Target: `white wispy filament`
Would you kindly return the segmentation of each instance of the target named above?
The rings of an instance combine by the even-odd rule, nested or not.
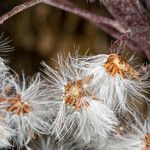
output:
[[[0,141],[0,149],[5,148],[11,148],[12,147],[12,143],[11,142],[15,136],[15,131],[8,126],[9,125],[4,122],[4,118],[2,119],[1,117],[0,126],[0,138],[1,136]]]

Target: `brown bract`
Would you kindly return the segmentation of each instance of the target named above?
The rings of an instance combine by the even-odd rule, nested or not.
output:
[[[15,95],[17,96],[8,99],[8,101],[10,104],[11,105],[6,108],[6,111],[15,113],[16,114],[20,116],[22,116],[30,112],[31,110],[32,112],[32,109],[27,102],[22,102],[21,97],[20,99],[20,95]]]
[[[74,106],[76,111],[79,111],[79,108],[88,108],[90,106],[88,102],[85,99],[86,96],[92,96],[92,94],[87,91],[84,86],[84,84],[88,84],[92,81],[93,77],[94,76],[88,76],[88,77],[82,80],[72,81],[68,82],[64,87],[64,91],[63,98],[64,99],[66,104],[72,106]]]
[[[105,62],[104,66],[107,72],[111,74],[113,76],[117,74],[119,74],[121,77],[126,78],[138,79],[139,74],[127,61],[127,59],[122,56],[121,56],[117,54],[110,54],[108,58],[107,59],[106,64]]]
[[[2,97],[0,97],[0,102],[4,102],[6,99]]]
[[[150,133],[147,133],[145,137],[145,150],[149,150],[150,148]]]

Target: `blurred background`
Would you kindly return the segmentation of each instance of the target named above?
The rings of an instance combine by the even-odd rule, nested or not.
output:
[[[69,13],[50,6],[40,4],[24,11],[16,15],[5,22],[0,28],[0,33],[4,33],[4,37],[8,37],[12,40],[11,44],[15,49],[15,50],[6,54],[0,54],[8,60],[8,65],[14,70],[18,73],[21,73],[24,69],[24,73],[29,75],[33,75],[43,67],[40,64],[43,60],[51,66],[55,65],[52,59],[56,59],[58,53],[62,53],[66,55],[69,52],[75,51],[73,50],[78,49],[80,54],[85,54],[89,49],[88,54],[97,54],[107,52],[111,44],[114,39],[97,27],[89,22],[75,15]],[[80,6],[90,11],[92,11],[102,15],[111,17],[107,10],[104,7],[104,6],[97,1],[91,3],[86,0],[72,0]],[[19,0],[0,0],[0,15],[1,15],[10,10],[15,6],[24,2],[25,1]]]

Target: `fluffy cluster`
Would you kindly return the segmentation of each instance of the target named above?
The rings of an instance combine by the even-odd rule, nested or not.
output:
[[[1,113],[0,120],[0,134],[2,138],[0,140],[0,148],[11,148],[16,147],[21,150],[24,146],[28,150],[32,149],[33,150],[72,150],[76,149],[83,150],[87,149],[106,150],[150,150],[150,120],[148,116],[145,120],[139,112],[138,106],[149,101],[147,97],[149,86],[148,77],[149,79],[149,73],[142,75],[134,64],[134,57],[129,58],[113,46],[113,50],[108,54],[100,54],[96,56],[73,57],[69,54],[65,60],[60,54],[58,57],[57,64],[55,69],[49,67],[46,63],[42,62],[44,75],[38,74],[31,78],[28,78],[23,75],[19,78],[15,75],[9,74],[9,68],[5,65],[4,60],[0,57],[0,109]],[[10,48],[4,44],[5,40],[0,42],[2,51]]]
[[[49,135],[51,133],[49,132],[50,124],[51,120],[50,119],[51,113],[49,105],[49,101],[46,96],[47,95],[47,91],[43,86],[43,79],[41,79],[41,75],[39,73],[32,78],[28,78],[23,75],[21,76],[23,77],[18,78],[18,75],[13,75],[9,72],[9,68],[5,65],[4,59],[0,58],[0,113],[1,111],[0,120],[0,133],[1,137],[0,142],[0,149],[3,148],[8,148],[12,149],[16,147],[19,149],[26,147],[28,150],[28,143],[35,138],[40,135],[43,134]],[[12,48],[9,48],[7,40],[2,40],[0,43],[0,50],[2,51],[7,50],[5,51],[12,50]]]

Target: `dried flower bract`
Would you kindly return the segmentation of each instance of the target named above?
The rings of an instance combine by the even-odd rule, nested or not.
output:
[[[82,80],[72,81],[68,82],[64,87],[63,101],[64,99],[65,101],[65,102],[67,105],[74,106],[76,111],[79,111],[79,108],[86,108],[90,106],[88,102],[82,97],[88,96],[92,96],[92,94],[86,91],[86,87],[85,89],[84,84],[86,84],[90,83],[93,77],[94,76],[87,76],[89,77],[85,78],[84,83]],[[82,98],[83,98],[81,102],[80,99]]]
[[[116,54],[110,54],[107,59],[106,64],[105,62],[104,66],[107,71],[108,72],[113,76],[117,74],[119,74],[121,77],[126,78],[130,77],[136,79],[138,79],[139,73],[128,63],[126,58],[120,55]]]
[[[32,112],[32,109],[27,102],[23,102],[20,97],[20,95],[16,95],[16,97],[12,98],[11,98],[8,100],[10,104],[10,106],[8,106],[6,110],[9,112],[13,112],[20,116],[25,115],[25,114],[30,112],[31,110]]]

